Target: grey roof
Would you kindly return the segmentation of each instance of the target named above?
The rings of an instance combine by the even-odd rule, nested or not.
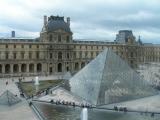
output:
[[[61,29],[67,32],[71,32],[69,25],[65,22],[63,18],[59,19],[56,19],[52,18],[52,15],[48,21],[47,26],[46,24],[47,31],[54,31],[60,29]]]
[[[20,37],[0,37],[0,43],[5,42],[3,43],[8,42],[38,42],[41,40],[38,38],[34,38]]]

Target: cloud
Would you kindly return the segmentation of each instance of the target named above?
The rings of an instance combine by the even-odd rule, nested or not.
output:
[[[86,38],[99,39],[114,40],[119,29],[132,29],[135,35],[136,36],[141,35],[144,42],[152,42],[157,43],[160,38],[159,34],[160,22],[159,23],[160,15],[160,7],[159,9],[160,1],[158,0],[154,0],[150,1],[144,0],[102,0],[82,0],[80,1],[70,0],[24,0],[7,0],[3,1],[0,1],[1,6],[0,9],[0,16],[0,24],[1,36],[5,35],[10,30],[17,30],[17,35],[22,36],[32,36],[38,37],[42,27],[43,23],[43,15],[58,15],[68,17],[66,16],[71,16],[71,27],[73,34],[73,38],[81,38],[85,39]]]

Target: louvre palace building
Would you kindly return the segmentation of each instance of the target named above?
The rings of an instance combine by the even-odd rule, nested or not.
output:
[[[160,62],[160,46],[151,44],[146,44],[141,42],[140,38],[136,39],[133,34],[131,30],[120,30],[118,34],[116,35],[116,39],[112,42],[103,41],[83,40],[74,40],[72,36],[73,34],[70,28],[70,19],[68,16],[65,20],[64,17],[54,16],[49,16],[51,17],[44,16],[44,24],[39,38],[33,39],[15,37],[15,31],[12,31],[12,36],[7,38],[0,38],[0,77],[15,76],[21,76],[42,75],[63,74],[69,71],[73,73],[77,72],[87,64],[106,48],[112,49],[114,52],[127,62],[132,68],[136,68],[139,64],[149,62]]]

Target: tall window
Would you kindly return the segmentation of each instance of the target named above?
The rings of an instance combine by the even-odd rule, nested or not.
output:
[[[87,50],[85,53],[85,58],[89,57],[87,55]]]
[[[51,34],[49,37],[49,41],[52,41],[52,37],[53,38]]]
[[[39,52],[36,52],[36,58],[39,59]]]
[[[16,58],[16,53],[13,53],[13,56],[15,60]]]
[[[0,63],[0,73],[2,73],[2,65]]]
[[[69,53],[67,53],[67,59],[69,59]]]
[[[62,72],[62,63],[58,63],[58,72]]]
[[[49,57],[50,55],[50,59],[52,59],[52,53],[50,53]]]
[[[67,35],[66,40],[67,43],[69,43],[70,39],[70,37],[71,36]]]
[[[58,35],[58,42],[61,42],[61,35]]]
[[[32,52],[29,52],[29,59],[32,59]]]
[[[6,53],[6,59],[10,58],[9,57],[9,53],[7,51]]]
[[[76,52],[74,52],[73,57],[76,58]]]
[[[80,50],[79,54],[79,58],[82,58],[82,52]]]
[[[78,70],[79,68],[79,63],[77,63],[79,62],[75,63],[75,70]]]
[[[93,58],[93,52],[91,52],[91,58]]]
[[[24,52],[21,52],[21,58],[24,59]]]
[[[43,64],[39,63],[37,65],[37,72],[41,72],[42,70],[42,65]]]
[[[58,52],[58,59],[61,60],[62,58],[62,52]]]
[[[131,51],[130,56],[133,57],[133,52],[132,53]]]

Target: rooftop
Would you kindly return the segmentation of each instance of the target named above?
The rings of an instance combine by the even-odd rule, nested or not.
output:
[[[71,32],[70,27],[68,23],[64,21],[64,17],[54,16],[50,16],[48,19],[48,21],[46,25],[46,29],[48,32],[53,31],[60,29],[61,29],[67,32]]]

